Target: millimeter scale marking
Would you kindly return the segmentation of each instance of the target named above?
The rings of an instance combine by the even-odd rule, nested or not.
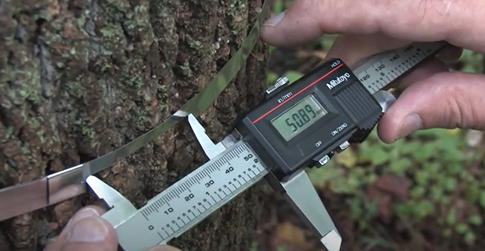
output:
[[[244,141],[238,141],[223,154],[217,156],[194,171],[152,199],[135,214],[120,225],[115,227],[119,236],[126,236],[126,238],[119,238],[122,247],[130,251],[145,250],[155,244],[164,243],[178,236],[208,216],[236,196],[262,179],[268,172],[266,168],[261,162],[256,154]],[[144,234],[137,235],[136,244],[130,237],[135,232]]]
[[[436,53],[447,44],[444,42],[434,42],[432,43],[414,43],[404,47],[395,50],[383,52],[375,55],[368,59],[363,63],[355,68],[353,72],[369,92],[373,94],[382,89],[408,71],[416,66],[424,60]]]

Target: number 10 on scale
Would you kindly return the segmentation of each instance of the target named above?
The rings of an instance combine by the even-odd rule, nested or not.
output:
[[[309,95],[273,119],[271,122],[277,130],[286,141],[290,140],[328,113],[323,107],[316,99],[313,95]]]

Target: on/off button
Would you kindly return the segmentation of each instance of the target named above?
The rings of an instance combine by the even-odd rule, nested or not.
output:
[[[328,163],[331,159],[332,156],[334,155],[332,151],[331,153],[318,155],[318,156],[313,159],[314,162],[317,167],[321,167]]]

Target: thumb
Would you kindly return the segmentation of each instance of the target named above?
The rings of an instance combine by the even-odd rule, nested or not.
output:
[[[61,248],[61,251],[79,251],[83,250],[96,251],[116,251],[118,248],[118,242],[116,233],[108,221],[100,217],[93,216],[95,217],[89,217],[82,219],[75,223],[67,234],[65,241]]]
[[[485,76],[476,74],[471,74],[459,72],[444,72],[439,73],[415,83],[406,89],[386,113],[379,122],[378,131],[380,138],[387,143],[391,143],[419,129],[436,128],[455,128],[485,130],[485,114],[483,110],[485,107],[485,99],[483,99],[483,93],[485,93]]]

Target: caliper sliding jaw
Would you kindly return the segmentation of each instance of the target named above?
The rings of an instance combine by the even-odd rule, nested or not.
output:
[[[309,229],[311,229],[328,251],[339,251],[342,243],[342,239],[335,225],[315,189],[305,169],[301,169],[286,177],[277,177],[274,173],[270,172],[265,176],[266,182],[276,191],[282,194],[287,201]],[[204,128],[191,113],[188,117],[189,123],[200,145],[209,159],[222,153],[235,142],[246,139],[236,129],[219,143],[214,144],[210,138],[205,132]],[[382,108],[382,115],[396,100],[394,96],[388,91],[381,90],[372,95]],[[283,77],[276,81],[275,85],[269,88],[267,94],[284,85],[288,80]],[[359,135],[354,143],[359,143],[365,140],[372,130],[368,130],[365,135]]]
[[[319,237],[321,242],[328,251],[339,251],[342,243],[342,239],[326,208],[322,202],[305,170],[301,169],[290,176],[280,180],[270,171],[265,178],[269,185],[276,191],[284,195],[285,200],[291,205],[293,209],[308,228],[309,228]],[[207,156],[216,156],[224,151],[232,144],[229,142],[235,142],[243,138],[236,130],[219,143],[214,144],[206,133],[204,128],[191,113],[188,118],[191,127],[202,148]],[[376,100],[381,106],[383,114],[395,102],[395,98],[389,91],[379,91],[373,95]],[[367,136],[363,136],[362,141]]]
[[[322,202],[305,170],[301,169],[283,181],[278,180],[273,173],[269,173],[265,178],[274,190],[283,194],[285,199],[290,205],[307,227],[317,236],[328,251],[339,251],[342,241],[342,239],[338,231],[327,210]]]

